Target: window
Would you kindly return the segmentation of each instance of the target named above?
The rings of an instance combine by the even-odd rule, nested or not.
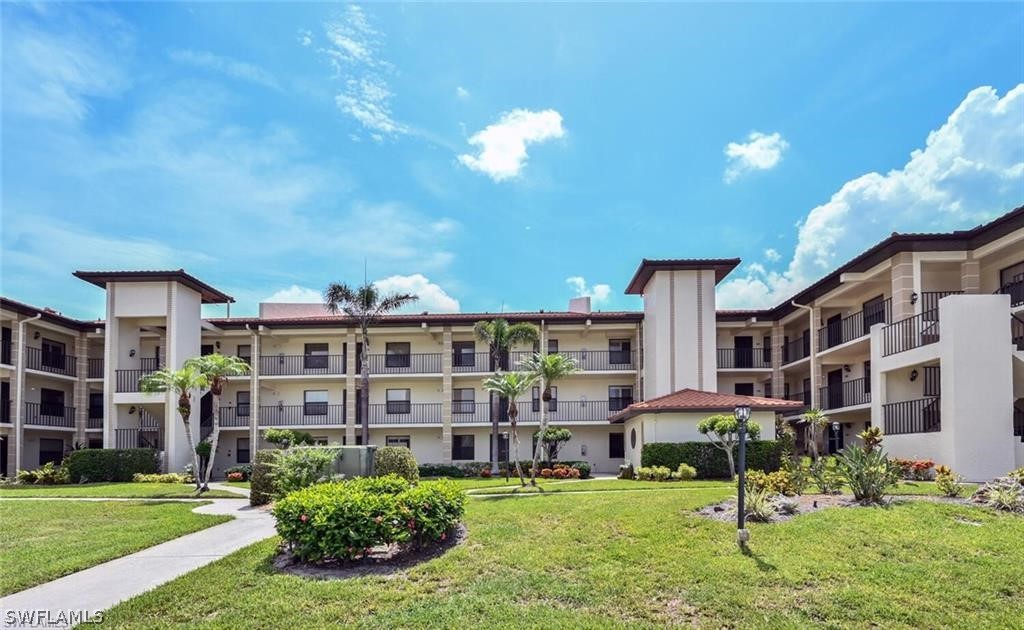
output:
[[[627,339],[611,339],[609,342],[609,363],[615,365],[629,364],[632,363],[631,340]]]
[[[871,393],[871,361],[865,361],[863,365],[864,387],[864,393],[869,394]]]
[[[772,398],[772,384],[770,380],[764,384],[764,398]]]
[[[630,439],[631,449],[636,449],[637,441],[637,436],[635,427],[630,430]]]
[[[542,398],[541,388],[537,386],[532,388],[532,401],[531,408],[533,412],[539,412]],[[551,393],[551,397],[548,403],[548,411],[552,412],[557,411],[557,386],[550,387]]]
[[[772,361],[771,356],[772,345],[771,340],[771,336],[764,336],[763,339],[762,355],[762,359],[764,366],[770,366]]]
[[[870,332],[870,327],[875,324],[880,323],[886,323],[886,319],[884,296],[878,296],[862,304],[863,312],[863,332],[866,334]]]
[[[625,455],[624,438],[624,433],[609,433],[609,459],[624,459]]]
[[[325,343],[306,343],[304,346],[304,369],[326,369],[328,365],[329,344]]]
[[[103,442],[102,438],[90,438],[88,441],[88,449],[103,449]]]
[[[309,416],[326,416],[328,409],[328,390],[306,390],[304,393],[304,415]]]
[[[790,384],[788,383],[784,383],[784,394],[783,398],[787,400],[791,399],[790,398]]]
[[[410,389],[388,389],[386,392],[386,412],[389,414],[407,414],[411,413],[411,396]]]
[[[201,356],[206,356],[214,354],[214,344],[202,344],[201,347]]]
[[[362,445],[362,438],[361,434],[357,433],[355,437],[355,445]],[[342,445],[347,445],[347,438],[346,436],[342,436]]]
[[[64,413],[64,397],[65,395],[63,391],[44,388],[40,388],[40,415],[49,416],[63,417]]]
[[[509,461],[509,438],[508,433],[499,433],[498,450],[498,462],[505,462]],[[489,460],[493,449],[493,435],[490,436],[488,453],[486,459]]]
[[[753,396],[754,392],[754,383],[734,383],[734,394],[738,395]]]
[[[64,444],[63,439],[39,438],[39,465],[42,466],[48,463],[60,464],[62,462],[64,453]]]
[[[248,437],[244,438],[237,438],[236,445],[236,463],[241,464],[245,464],[250,463],[250,441]]]
[[[241,417],[250,416],[250,392],[246,390],[244,391],[238,391],[236,394],[236,415]]]
[[[251,365],[252,361],[251,350],[251,344],[239,344],[237,346],[236,357],[242,360]]]
[[[411,364],[411,344],[408,342],[386,342],[385,359],[385,366],[389,368],[408,368]]]
[[[65,344],[47,339],[43,338],[41,344],[41,362],[43,367],[61,370],[65,369]]]
[[[319,446],[327,446],[329,442],[327,437],[319,436],[314,436],[312,439],[314,445]]]
[[[453,389],[452,404],[452,412],[462,414],[472,414],[475,410],[475,390],[471,388],[459,388]]]
[[[554,354],[559,352],[559,344],[557,339],[549,338],[547,342],[547,354]],[[532,349],[534,353],[540,352],[539,340],[533,343]]]
[[[458,367],[475,367],[475,341],[459,341],[453,343],[453,366]]]
[[[411,448],[411,441],[409,436],[386,436],[386,446],[396,446],[400,447]]]
[[[803,381],[803,400],[804,404],[809,405],[811,404],[811,382],[810,378],[805,378]]]
[[[452,459],[456,460],[471,461],[475,460],[475,450],[474,446],[475,440],[474,435],[452,435]]]
[[[621,411],[633,403],[633,390],[632,386],[608,386],[609,411]]]
[[[104,398],[102,392],[89,392],[89,402],[88,419],[102,419],[104,415]]]

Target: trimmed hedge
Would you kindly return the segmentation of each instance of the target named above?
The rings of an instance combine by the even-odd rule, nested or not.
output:
[[[644,445],[641,455],[641,466],[646,467],[663,466],[673,470],[678,469],[679,464],[684,463],[697,469],[697,478],[703,479],[716,478],[729,478],[728,461],[724,452],[709,442],[692,441],[680,443],[650,443]],[[746,444],[747,470],[761,470],[769,473],[779,469],[781,462],[781,444],[776,441],[753,441]]]
[[[258,450],[254,456],[252,467],[250,494],[250,505],[255,506],[264,505],[270,502],[276,491],[273,478],[273,466],[282,451],[276,450]]]
[[[98,482],[130,482],[135,474],[159,474],[159,461],[156,449],[135,448],[137,449],[85,449],[73,451],[64,459],[63,465],[68,471],[71,483]]]
[[[377,476],[385,476],[391,474],[395,474],[413,483],[419,481],[419,470],[414,456],[409,448],[396,446],[385,446],[377,449],[374,459],[375,468]]]
[[[419,477],[445,477],[452,478],[481,477],[483,470],[490,470],[490,462],[462,462],[453,464],[422,464],[418,466]],[[556,464],[564,464],[579,471],[582,479],[589,478],[592,470],[590,463],[586,461],[565,460],[552,462],[544,461],[538,462],[538,476],[540,470],[547,468],[553,469]],[[532,460],[519,460],[524,474],[529,476],[529,470],[532,465]],[[499,476],[505,476],[505,462],[501,461],[499,467]],[[508,475],[515,476],[515,462],[509,462],[511,468]]]

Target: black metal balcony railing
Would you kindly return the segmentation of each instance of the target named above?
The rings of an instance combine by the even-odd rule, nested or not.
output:
[[[135,448],[151,448],[161,450],[160,429],[141,427],[139,428],[118,428],[114,430],[115,434],[115,446],[120,449]]]
[[[798,415],[803,413],[809,409],[811,405],[811,390],[794,392],[782,397],[786,400],[801,402],[802,406],[786,413],[793,415]]]
[[[782,348],[782,363],[783,365],[797,361],[810,356],[810,335],[803,336],[784,344]]]
[[[75,408],[57,404],[25,402],[25,424],[29,425],[54,427],[75,428]]]
[[[250,405],[245,404],[236,406],[224,406],[220,407],[220,423],[221,427],[248,427],[250,424]]]
[[[273,427],[296,426],[308,425],[312,426],[343,425],[345,421],[345,406],[341,404],[313,403],[306,404],[261,406],[259,425]],[[249,419],[245,416],[238,416],[236,408],[234,421],[240,422],[244,420],[244,424],[237,424],[231,426],[249,426]]]
[[[102,378],[104,377],[104,358],[89,358],[88,363],[87,378],[93,379]]]
[[[941,393],[941,366],[925,366],[923,369],[924,374],[923,393],[925,397],[938,397]]]
[[[859,311],[818,329],[819,351],[823,351],[854,340],[869,334],[871,326],[891,321],[891,299],[885,299],[863,310]]]
[[[339,355],[264,355],[260,357],[260,374],[266,376],[315,375],[341,375],[346,373],[346,357],[343,353]]]
[[[563,350],[558,353],[575,361],[577,368],[581,371],[631,371],[635,369],[635,353],[631,350]],[[521,362],[525,361],[534,355],[534,351],[515,351],[509,353],[509,363],[510,369],[518,369]]]
[[[1011,340],[1018,351],[1024,351],[1024,318],[1021,317],[1015,314],[1011,314]]]
[[[1014,404],[1013,413],[1013,435],[1021,438],[1021,442],[1024,442],[1024,403],[1019,402]]]
[[[938,309],[931,311],[927,311],[886,326],[883,330],[883,356],[888,356],[934,343],[939,340]]]
[[[619,409],[612,411],[608,400],[556,400],[553,409],[549,407],[547,411],[548,421],[552,423],[591,422],[604,422]],[[531,404],[519,404],[519,423],[539,423],[541,411],[533,411]]]
[[[847,381],[836,387],[821,387],[819,391],[822,409],[831,410],[871,403],[870,379],[860,378]]]
[[[771,354],[770,349],[754,348],[717,348],[717,361],[719,369],[758,369],[771,368]]]
[[[27,346],[25,350],[26,368],[34,370],[69,376],[77,376],[77,358],[73,355]]]
[[[475,352],[473,353],[453,353],[452,370],[454,373],[477,372],[492,372],[496,370],[496,365],[492,362],[490,353],[486,352]]]
[[[94,417],[92,414],[92,410],[90,410],[90,415],[87,421],[87,429],[103,429],[103,415],[101,410],[99,415]]]
[[[491,402],[461,401],[452,401],[452,424],[485,423],[491,421]]]
[[[922,292],[921,297],[921,313],[928,313],[937,320],[938,316],[939,301],[943,298],[952,295],[960,295],[964,293],[961,289],[954,291],[940,291]]]
[[[940,398],[929,397],[920,399],[883,404],[884,434],[889,435],[935,432],[941,431],[940,406]]]
[[[442,403],[412,403],[404,401],[393,401],[388,403],[377,403],[369,405],[370,425],[432,424],[440,424]],[[357,414],[357,421],[362,418]]]
[[[1013,308],[1024,305],[1024,279],[1014,280],[999,287],[995,293],[1009,295],[1011,300],[1011,307]]]
[[[442,353],[410,353],[408,354],[372,354],[367,356],[370,374],[441,374]]]
[[[138,369],[123,369],[115,370],[115,392],[122,393],[140,392],[141,388],[140,381],[146,376],[156,371],[157,366]]]

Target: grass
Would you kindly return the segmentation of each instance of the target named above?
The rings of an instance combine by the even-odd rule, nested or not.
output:
[[[236,482],[226,481],[223,483],[227,486],[242,488],[249,489],[251,488],[251,481],[244,481]]]
[[[341,581],[317,581],[275,573],[271,565],[277,539],[259,543],[107,611],[104,624],[121,628],[185,627],[201,621],[210,627],[318,627],[348,625],[377,628],[408,627],[655,627],[677,623],[706,627],[831,628],[1014,627],[1024,618],[1024,518],[964,505],[909,500],[886,508],[832,508],[773,525],[751,524],[751,553],[745,556],[735,548],[733,524],[700,518],[692,510],[730,495],[729,489],[693,487],[692,491],[576,494],[562,492],[529,498],[481,498],[469,501],[466,522],[470,533],[467,542],[440,557],[393,576],[371,576]]]
[[[598,479],[567,481],[561,480],[549,480],[544,484],[536,488],[530,487],[523,488],[518,485],[511,487],[488,488],[475,490],[472,494],[541,494],[567,492],[622,491],[649,490],[731,489],[732,485],[727,482],[715,480],[675,481],[660,482],[652,481],[635,481],[604,478]]]
[[[134,482],[111,483],[94,483],[47,486],[14,484],[0,486],[0,498],[26,497],[115,498],[195,498],[195,486],[185,484],[133,483]],[[239,494],[221,490],[211,490],[202,494],[201,498],[242,498]]]
[[[0,594],[7,594],[21,590],[228,520],[227,516],[198,515],[191,512],[198,504],[175,502],[117,502],[27,501],[0,501]]]

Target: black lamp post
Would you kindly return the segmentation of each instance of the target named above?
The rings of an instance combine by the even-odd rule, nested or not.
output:
[[[504,441],[506,441],[506,449],[505,472],[506,482],[510,481],[509,480],[510,474],[510,444],[508,444],[509,436],[509,432],[504,432],[501,434]]]
[[[738,457],[738,498],[737,521],[737,542],[742,548],[749,539],[749,533],[745,526],[745,473],[746,463],[745,459],[746,453],[746,431],[751,409],[746,405],[739,405],[734,408],[734,416],[737,421],[738,427],[739,450]]]

